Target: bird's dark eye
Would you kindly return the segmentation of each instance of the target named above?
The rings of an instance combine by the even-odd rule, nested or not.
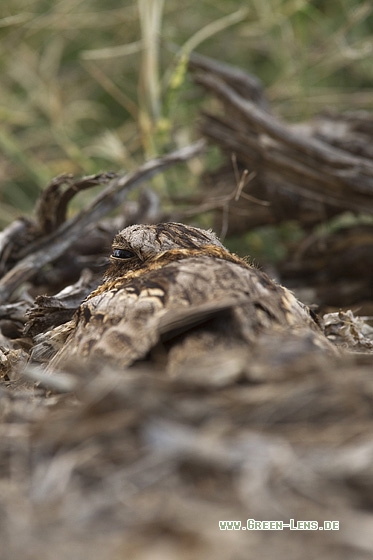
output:
[[[135,254],[132,252],[128,250],[124,249],[114,249],[112,253],[112,256],[116,258],[125,259],[127,259],[135,257]]]

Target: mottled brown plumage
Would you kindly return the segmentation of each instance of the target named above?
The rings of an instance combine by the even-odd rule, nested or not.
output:
[[[332,346],[324,336],[307,308],[302,304],[285,288],[275,283],[265,274],[230,252],[223,246],[213,232],[174,223],[166,223],[155,225],[135,225],[122,230],[114,239],[110,266],[106,274],[104,283],[83,302],[69,328],[69,334],[66,341],[51,363],[52,368],[64,369],[67,364],[83,359],[92,363],[107,362],[122,366],[129,366],[141,360],[149,360],[166,366],[169,372],[176,374],[203,363],[212,352],[219,362],[224,355],[239,357],[238,368],[245,368],[257,349],[275,336],[282,347],[286,340],[298,341],[309,350],[331,350]]]

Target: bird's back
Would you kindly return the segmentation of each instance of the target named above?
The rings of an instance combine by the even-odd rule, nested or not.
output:
[[[71,334],[52,362],[51,367],[64,368],[66,363],[82,359],[91,363],[108,362],[122,366],[129,366],[141,360],[160,361],[174,374],[188,363],[196,363],[208,355],[222,355],[236,352],[249,361],[257,345],[267,337],[273,335],[291,340],[308,340],[309,347],[318,351],[331,351],[331,346],[312,317],[308,309],[295,298],[290,291],[271,280],[267,275],[237,258],[227,261],[225,249],[206,247],[199,252],[182,249],[173,249],[163,254],[148,267],[107,281],[83,303],[77,313]]]

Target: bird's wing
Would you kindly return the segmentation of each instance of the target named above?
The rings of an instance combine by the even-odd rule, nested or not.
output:
[[[169,341],[178,336],[213,319],[218,317],[223,313],[239,303],[239,300],[230,297],[226,297],[218,301],[209,302],[199,305],[191,305],[190,307],[168,311],[160,317],[157,327],[160,339],[163,342]]]
[[[84,359],[111,361],[126,366],[144,358],[161,340],[166,341],[186,333],[208,323],[209,332],[220,331],[216,340],[252,345],[261,332],[273,329],[289,329],[305,328],[315,332],[319,330],[305,307],[301,305],[289,291],[273,282],[259,270],[219,259],[201,256],[174,262],[156,270],[150,270],[122,285],[118,281],[115,288],[103,289],[99,293],[82,304],[76,318],[76,326],[61,350],[52,362],[52,367],[64,368],[65,361]],[[211,334],[209,345],[215,339]]]

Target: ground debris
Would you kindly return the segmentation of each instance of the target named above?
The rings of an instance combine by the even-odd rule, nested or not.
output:
[[[0,560],[96,560],[147,559],[178,560],[247,560],[259,558],[340,560],[347,559],[367,560],[373,556],[373,376],[373,330],[368,321],[347,310],[326,314],[321,325],[327,337],[342,348],[334,353],[315,353],[313,341],[295,329],[291,338],[276,331],[262,337],[251,354],[214,349],[201,360],[191,350],[183,368],[166,373],[160,358],[156,364],[140,360],[131,368],[99,363],[88,365],[75,356],[73,369],[57,372],[44,369],[74,328],[74,312],[102,277],[97,262],[107,254],[104,242],[133,219],[141,223],[160,219],[151,196],[135,208],[127,203],[123,218],[98,222],[119,202],[112,194],[129,184],[122,178],[105,176],[113,189],[80,215],[85,232],[79,239],[77,222],[66,221],[66,206],[77,186],[86,187],[103,179],[102,175],[76,181],[64,175],[51,183],[40,203],[36,223],[18,219],[0,237],[1,266],[4,276],[0,285],[0,499]],[[322,216],[338,214],[351,187],[356,209],[370,200],[370,149],[362,151],[320,125],[302,133],[304,141],[297,145],[296,129],[284,131],[278,123],[270,128],[269,106],[259,82],[218,64],[213,67],[205,58],[193,58],[195,69],[218,73],[218,79],[200,79],[200,83],[221,95],[233,113],[243,107],[238,95],[253,103],[245,119],[207,117],[210,137],[218,130],[229,153],[233,149],[242,160],[237,165],[248,166],[247,154],[254,154],[264,175],[268,166],[273,174],[275,161],[287,163],[286,181],[274,181],[272,205],[250,206],[245,218],[277,222],[301,209],[301,222],[308,227]],[[235,521],[245,527],[248,519],[283,521],[339,521],[339,531],[275,531],[221,530],[220,522]],[[212,318],[212,304],[165,316],[157,326],[163,336],[177,336],[198,317]],[[200,151],[201,144],[167,159],[149,163],[131,176],[132,185],[162,167]],[[310,243],[295,253],[293,263],[318,267],[320,243]],[[308,205],[296,189],[299,169],[308,170],[303,192],[312,186],[319,195]],[[271,191],[246,193],[266,201]],[[85,233],[96,231],[91,247],[87,248]],[[352,117],[344,123],[348,130],[358,122]],[[321,186],[314,185],[321,172],[326,173]],[[291,199],[278,210],[274,201]],[[250,115],[256,119],[245,137]],[[335,146],[324,153],[320,142]],[[359,134],[367,134],[360,120]],[[351,150],[342,156],[338,150]]]
[[[369,350],[373,349],[373,327],[369,325],[368,320],[372,320],[372,318],[355,316],[351,309],[346,312],[341,311],[333,313],[325,314],[323,318],[323,326],[326,336],[335,343],[339,345],[343,345],[349,349],[364,350]]]
[[[373,480],[371,471],[372,443],[371,432],[373,419],[371,370],[351,362],[323,368],[316,376],[299,371],[298,378],[251,385],[235,379],[206,387],[191,378],[184,382],[142,367],[121,371],[106,368],[100,372],[82,371],[74,380],[71,375],[65,380],[73,384],[75,396],[26,396],[1,393],[0,401],[7,410],[2,425],[0,484],[3,509],[0,536],[8,553],[1,558],[27,557],[31,545],[41,559],[49,558],[52,549],[55,558],[100,558],[117,559],[122,554],[134,558],[153,557],[154,548],[176,558],[256,558],[259,552],[279,558],[297,558],[307,541],[319,558],[348,558],[346,551],[352,547],[355,558],[368,558],[373,548],[368,522],[372,499]],[[293,532],[221,531],[218,523],[223,520],[276,519],[287,523],[291,520],[339,520],[341,530],[332,532]],[[20,540],[12,538],[26,523],[27,531]],[[357,539],[352,529],[361,523],[361,538]]]

